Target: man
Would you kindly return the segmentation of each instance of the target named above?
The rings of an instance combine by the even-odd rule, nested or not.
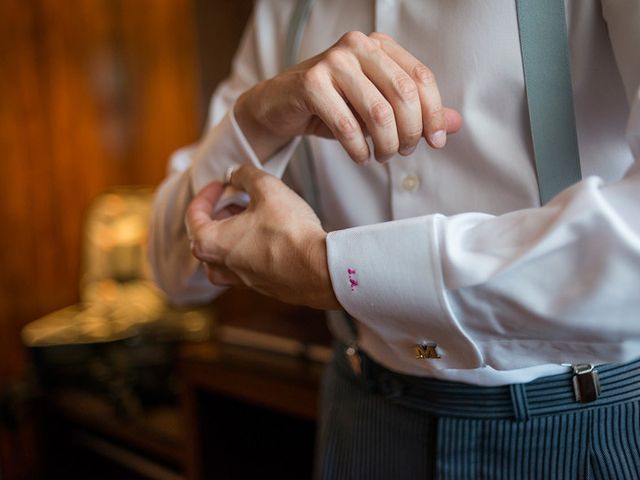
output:
[[[640,200],[640,130],[640,1],[567,1],[566,6],[573,90],[583,180],[540,207],[528,118],[515,2],[441,2],[418,0],[316,1],[302,43],[299,64],[282,72],[281,52],[294,1],[259,1],[234,63],[233,74],[212,98],[211,127],[197,146],[175,154],[174,170],[157,194],[152,232],[152,257],[158,282],[177,303],[211,299],[224,285],[245,285],[284,301],[350,313],[358,345],[345,345],[328,370],[325,386],[317,474],[323,478],[582,478],[632,478],[640,476],[640,411],[639,358]],[[278,180],[302,135],[308,137],[324,224],[300,197]],[[246,210],[234,206],[212,214],[223,192],[225,171],[232,187],[247,192],[251,199]],[[333,321],[338,338],[346,343],[354,340],[344,321]]]

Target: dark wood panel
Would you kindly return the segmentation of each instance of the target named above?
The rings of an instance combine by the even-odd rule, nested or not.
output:
[[[74,302],[78,295],[79,255],[83,215],[93,197],[112,184],[157,184],[163,176],[168,155],[176,148],[194,141],[198,135],[199,99],[192,10],[189,0],[162,1],[88,0],[69,2],[53,0],[6,0],[0,6],[0,144],[4,155],[0,165],[0,216],[3,228],[0,234],[0,315],[3,324],[18,325],[51,310]],[[0,373],[5,375],[13,371],[13,367],[2,362]]]
[[[163,178],[168,157],[173,150],[196,140],[199,134],[200,101],[193,0],[4,0],[0,2],[0,212],[0,388],[24,373],[26,358],[19,339],[20,328],[30,320],[77,301],[83,217],[92,198],[113,184],[156,184]],[[0,461],[3,478],[22,478],[29,462],[16,452],[28,450],[21,440],[27,433],[14,434],[0,428]]]
[[[195,4],[196,16],[198,51],[201,69],[200,76],[202,99],[202,104],[207,106],[216,86],[228,75],[232,59],[254,4],[254,0],[194,0]],[[207,113],[205,108],[202,113],[202,122],[204,123]]]

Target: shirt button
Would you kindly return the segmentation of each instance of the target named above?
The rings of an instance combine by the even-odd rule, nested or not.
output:
[[[417,176],[413,175],[408,175],[406,176],[405,176],[402,182],[402,188],[406,191],[410,192],[414,191],[418,187],[419,183]]]

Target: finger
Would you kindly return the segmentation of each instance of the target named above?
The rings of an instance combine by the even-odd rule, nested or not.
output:
[[[364,74],[370,80],[389,103],[392,108],[397,130],[400,153],[407,155],[413,151],[423,133],[422,111],[416,83],[402,67],[396,62],[374,41],[362,33],[352,32],[343,40],[355,54],[356,59]],[[340,72],[343,77],[350,72],[342,70]]]
[[[320,137],[325,138],[335,139],[333,133],[321,119],[317,115],[313,115],[305,130],[305,135],[311,135]]]
[[[399,145],[399,153],[406,155],[412,154],[423,133],[423,125],[422,110],[417,86],[410,76],[385,54],[374,54],[362,63],[364,72],[381,91],[390,103],[395,115]]]
[[[451,134],[457,133],[462,127],[463,123],[463,119],[460,113],[453,109],[445,107],[444,112],[445,110],[446,128],[448,133]]]
[[[281,183],[281,181],[272,175],[251,165],[243,165],[234,170],[230,178],[230,185],[236,188],[247,192],[251,198],[250,206],[256,201],[260,201],[264,199],[273,183]]]
[[[225,187],[221,182],[212,182],[204,187],[192,200],[186,211],[185,218],[185,222],[190,238],[193,231],[211,221],[215,206],[222,195]]]
[[[374,147],[374,155],[378,161],[385,161],[398,152],[399,144],[398,127],[394,110],[390,102],[361,69],[358,59],[347,51],[335,50],[328,56],[327,60],[331,67],[331,73],[337,87],[346,98],[349,103],[364,123],[373,141]],[[418,138],[422,131],[418,129]]]
[[[365,164],[369,159],[370,155],[369,148],[366,142],[364,134],[357,120],[344,99],[336,89],[328,70],[322,68],[318,65],[305,73],[305,81],[306,99],[309,110],[319,117],[332,133],[334,138],[339,141],[348,154],[356,163]]]
[[[441,148],[445,146],[447,138],[447,122],[438,86],[434,75],[429,68],[387,35],[376,32],[370,36],[379,43],[382,49],[408,73],[417,85],[422,108],[423,126],[423,134],[431,146],[435,148]]]

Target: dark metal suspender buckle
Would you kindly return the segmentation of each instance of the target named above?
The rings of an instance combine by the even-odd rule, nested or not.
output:
[[[592,364],[580,364],[572,366],[574,372],[573,381],[574,392],[577,403],[589,403],[595,401],[599,396],[601,390],[599,376],[597,371]]]

